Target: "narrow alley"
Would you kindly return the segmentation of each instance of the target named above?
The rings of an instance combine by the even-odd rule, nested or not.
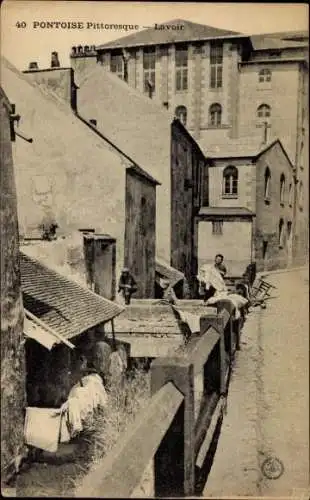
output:
[[[243,329],[241,350],[238,354],[229,392],[227,416],[224,420],[216,454],[204,492],[204,497],[237,496],[282,496],[291,497],[306,492],[309,485],[309,440],[308,415],[309,373],[308,355],[309,351],[308,286],[308,269],[266,274],[267,280],[277,287],[267,302],[267,308],[261,310],[257,308],[250,314]],[[279,478],[271,477],[278,472],[266,469],[266,459],[276,457],[283,466],[283,471],[279,470]]]

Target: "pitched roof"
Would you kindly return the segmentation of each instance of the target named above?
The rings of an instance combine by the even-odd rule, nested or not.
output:
[[[251,157],[256,156],[261,148],[261,138],[255,138],[231,140],[221,144],[220,143],[208,145],[206,149],[207,153],[207,158],[215,159],[216,158],[222,158],[245,157]]]
[[[79,113],[86,120],[97,119],[97,130],[101,133],[110,141],[123,151],[138,165],[142,165],[145,170],[161,184],[156,190],[157,206],[157,220],[161,222],[157,226],[157,247],[160,255],[168,260],[170,253],[169,247],[170,219],[167,215],[170,211],[170,167],[171,117],[170,113],[154,99],[151,99],[132,87],[97,63],[93,71],[80,76],[78,83],[77,105]],[[96,99],[92,98],[96,94]]]
[[[97,135],[76,117],[68,104],[50,90],[38,85],[27,75],[20,72],[6,59],[1,58],[1,78],[2,86],[11,102],[16,104],[16,112],[21,115],[19,130],[34,139],[32,145],[18,138],[14,150],[15,175],[18,201],[18,212],[20,232],[26,235],[42,222],[44,211],[34,198],[34,187],[37,176],[41,176],[44,182],[51,182],[52,195],[51,208],[59,227],[59,233],[68,235],[82,227],[94,227],[96,231],[110,234],[117,239],[117,262],[122,259],[124,236],[125,191],[125,170],[134,167],[134,163]],[[117,137],[117,122],[111,119],[111,125]],[[122,141],[125,152],[128,143]],[[141,170],[144,165],[137,163]],[[143,161],[143,155],[138,156]]]
[[[211,145],[207,147],[207,158],[211,159],[246,158],[255,158],[260,156],[263,154],[278,142],[284,154],[287,158],[293,168],[293,163],[287,150],[283,143],[288,144],[287,138],[275,138],[271,140],[266,144],[262,144],[261,139],[257,137],[248,140],[242,139],[232,140],[228,141],[224,144]]]
[[[162,259],[158,258],[156,260],[156,273],[157,273],[170,281],[171,286],[172,286],[176,285],[179,281],[183,280],[185,276],[182,272],[171,266],[166,262]]]
[[[252,35],[251,40],[254,50],[284,49],[287,48],[300,48],[307,47],[309,42],[309,33],[306,31],[295,31],[293,32],[285,32],[271,33]]]
[[[255,215],[252,211],[247,208],[243,207],[202,207],[199,212],[199,216],[233,216],[247,216],[247,217],[251,216],[251,217]]]
[[[218,28],[185,20],[177,19],[158,24],[158,26],[162,25],[169,26],[183,26],[183,29],[155,29],[155,26],[131,35],[126,36],[106,43],[96,47],[97,50],[125,47],[129,47],[149,45],[156,45],[179,42],[194,41],[194,40],[199,41],[210,39],[238,37],[246,37],[248,36],[237,32]]]
[[[109,321],[121,313],[124,310],[119,305],[104,298],[81,286],[35,260],[20,252],[21,282],[24,307],[34,315],[44,322],[51,328],[67,339],[74,337],[99,324]]]

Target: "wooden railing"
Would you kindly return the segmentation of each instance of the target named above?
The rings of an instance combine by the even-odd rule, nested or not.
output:
[[[151,364],[151,397],[148,405],[142,411],[133,423],[120,438],[112,450],[86,477],[76,496],[111,498],[129,498],[139,484],[149,462],[154,458],[154,497],[171,497],[190,496],[195,494],[197,475],[203,464],[213,438],[214,430],[225,412],[228,387],[235,351],[239,349],[241,321],[234,319],[234,310],[231,302],[222,300],[217,306],[218,310],[217,314],[203,316],[200,321],[201,329],[200,335],[191,337],[186,345],[176,351],[172,358],[158,358]],[[202,379],[202,396],[197,400],[196,382],[200,374]]]

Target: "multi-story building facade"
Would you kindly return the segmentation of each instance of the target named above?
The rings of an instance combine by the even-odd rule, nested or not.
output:
[[[224,255],[229,274],[238,276],[243,273],[249,262],[256,261],[257,270],[283,268],[292,263],[292,224],[294,219],[293,192],[294,175],[293,166],[280,141],[276,140],[264,148],[254,142],[246,144],[225,145],[209,151],[209,205],[203,204],[196,218],[198,229],[198,250],[199,266],[205,263],[212,263],[216,254],[220,253]]]
[[[249,36],[185,21],[172,21],[164,24],[180,27],[171,30],[150,29],[112,41],[97,47],[74,47],[71,56],[71,63],[76,75],[88,73],[97,63],[126,81],[129,85],[144,93],[167,108],[171,115],[179,118],[200,145],[207,157],[209,146],[242,138],[246,141],[254,138],[263,145],[279,137],[294,165],[296,177],[295,194],[294,259],[301,262],[306,253],[308,238],[308,196],[305,188],[308,184],[308,34],[299,32]]]

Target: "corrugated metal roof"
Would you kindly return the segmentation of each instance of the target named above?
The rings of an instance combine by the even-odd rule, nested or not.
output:
[[[106,49],[124,47],[129,47],[146,45],[163,44],[196,40],[198,41],[208,39],[212,39],[228,37],[246,37],[248,36],[237,32],[209,26],[184,20],[177,19],[158,24],[160,25],[171,26],[183,25],[183,29],[155,29],[155,26],[137,33],[120,38],[106,43],[96,47],[96,49]]]
[[[58,333],[67,339],[76,336],[97,325],[108,321],[120,314],[124,310],[119,305],[96,294],[43,265],[37,261],[20,252],[21,280],[24,307]]]
[[[199,215],[210,216],[253,216],[256,214],[247,208],[243,207],[204,207],[199,210]]]
[[[160,274],[161,275],[165,278],[169,280],[171,285],[172,286],[176,285],[179,281],[184,279],[184,274],[180,271],[171,266],[162,259],[158,258],[156,260],[156,273]]]

